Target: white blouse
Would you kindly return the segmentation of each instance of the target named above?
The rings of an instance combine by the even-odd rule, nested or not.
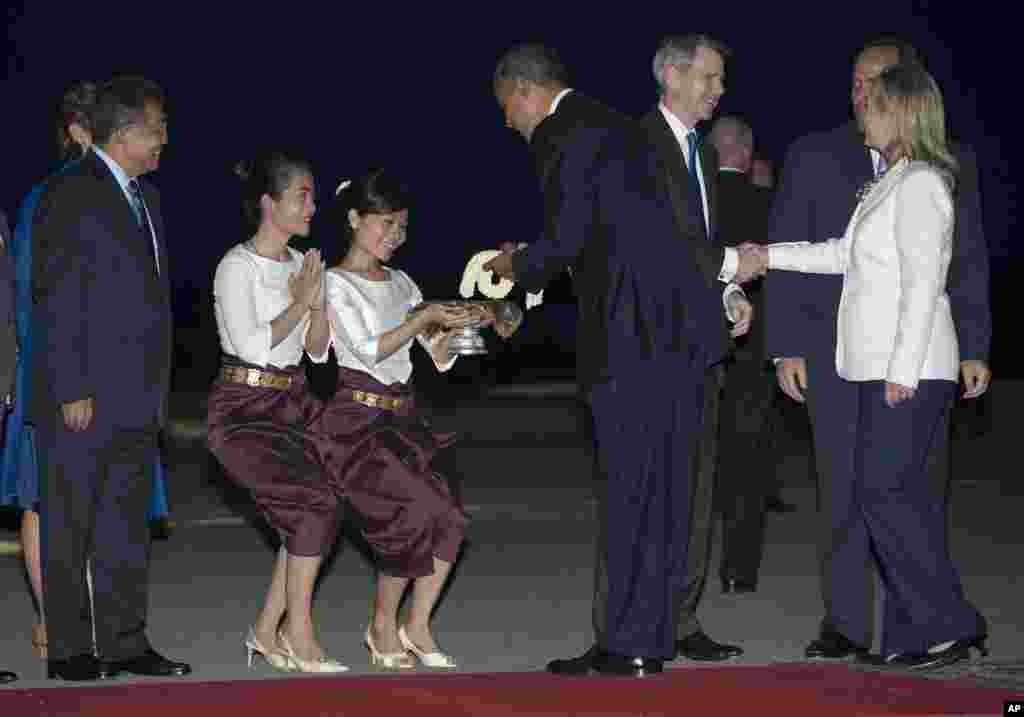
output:
[[[843,237],[815,243],[773,244],[768,247],[770,268],[845,275],[837,320],[836,370],[842,378],[852,381],[884,380],[913,388],[922,380],[958,380],[959,350],[946,284],[951,257],[955,219],[952,197],[941,175],[924,162],[903,160],[893,165],[857,206]]]
[[[272,348],[272,322],[294,302],[288,284],[289,277],[302,269],[303,254],[289,247],[290,261],[280,261],[267,258],[255,253],[242,244],[238,244],[228,251],[218,264],[214,281],[214,308],[221,345],[224,352],[256,365],[283,368],[298,365],[301,360],[310,321],[308,312],[286,338]],[[324,363],[328,357],[326,349],[322,356],[309,356],[315,363]]]
[[[339,365],[368,373],[384,385],[408,382],[413,370],[410,353],[412,340],[408,341],[388,357],[378,360],[377,355],[381,336],[401,325],[406,319],[409,311],[424,301],[420,290],[409,276],[400,270],[383,267],[389,278],[382,281],[370,280],[354,273],[333,269],[326,273],[327,308],[331,329],[331,335]],[[447,371],[455,361],[454,357],[444,364],[434,363],[440,371]],[[421,335],[416,338],[429,353],[432,345]]]

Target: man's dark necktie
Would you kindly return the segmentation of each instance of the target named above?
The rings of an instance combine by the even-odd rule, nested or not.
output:
[[[686,135],[688,146],[688,169],[692,187],[693,194],[696,198],[696,213],[700,218],[702,226],[707,230],[707,223],[704,214],[704,199],[699,177],[698,172],[698,149],[700,142],[698,134],[696,130],[690,130]]]
[[[155,233],[152,228],[140,185],[136,179],[131,179],[128,186],[131,199],[130,203],[135,214],[140,228],[146,235],[146,244],[150,255],[154,262],[155,267],[158,274],[160,273],[159,262],[155,253]]]

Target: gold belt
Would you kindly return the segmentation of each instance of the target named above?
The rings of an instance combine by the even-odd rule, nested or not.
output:
[[[361,403],[370,407],[381,408],[389,410],[397,410],[405,401],[405,399],[388,397],[359,390],[352,390],[352,396],[355,401]]]
[[[226,366],[221,368],[220,375],[221,379],[230,382],[244,384],[254,387],[267,387],[285,390],[291,385],[292,377],[284,376],[259,369],[233,366]]]

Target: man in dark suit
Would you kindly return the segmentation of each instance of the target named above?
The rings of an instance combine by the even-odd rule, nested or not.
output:
[[[33,286],[36,329],[41,346],[34,376],[33,411],[43,455],[44,478],[42,491],[43,575],[49,638],[49,677],[91,681],[122,673],[166,676],[188,674],[189,665],[168,660],[153,650],[146,636],[149,536],[145,516],[151,483],[147,473],[165,417],[171,354],[171,320],[167,255],[158,192],[140,176],[157,169],[167,137],[162,91],[144,78],[121,77],[101,85],[92,122],[95,146],[78,165],[49,183],[34,219]],[[93,581],[93,621],[82,616],[82,596],[86,594],[85,561],[91,562]]]
[[[5,411],[9,401],[10,390],[13,384],[17,350],[13,325],[14,319],[14,268],[7,250],[12,238],[5,213],[0,209],[0,399],[4,404],[0,412]],[[0,671],[0,685],[15,681],[18,677],[14,672]]]
[[[874,585],[869,540],[863,521],[845,521],[854,502],[855,457],[854,452],[856,386],[840,379],[835,368],[838,307],[843,283],[840,276],[773,272],[765,287],[766,354],[775,360],[778,384],[789,397],[807,404],[812,428],[822,524],[820,543],[825,614],[819,637],[806,648],[808,658],[839,659],[866,652],[871,645],[874,607]],[[858,190],[882,170],[877,152],[865,148],[862,125],[866,84],[893,63],[918,61],[916,50],[899,40],[886,38],[866,45],[858,54],[853,71],[852,103],[857,121],[798,139],[788,151],[778,194],[773,202],[769,241],[820,241],[842,235],[857,202]],[[961,373],[966,389],[963,397],[974,398],[986,392],[991,376],[987,363],[991,335],[988,254],[983,234],[976,162],[970,149],[953,147],[960,165],[955,202],[956,219],[954,249],[947,284],[961,355]],[[929,459],[934,490],[946,494],[949,476],[949,416],[947,412],[939,448]],[[829,587],[861,572],[864,592],[836,591]],[[856,616],[839,625],[833,616],[839,613]],[[846,603],[841,611],[833,607],[840,599]]]
[[[774,464],[770,457],[772,403],[777,390],[765,359],[763,322],[755,321],[749,333],[734,340],[734,347],[726,364],[726,375],[720,417],[720,441],[731,448],[719,454],[716,503],[722,516],[722,555],[719,574],[724,593],[755,592],[763,552],[765,501],[775,491]],[[723,244],[734,247],[748,241],[763,241],[766,234],[771,195],[769,191],[753,183],[750,175],[755,137],[750,125],[737,117],[725,116],[716,120],[708,138],[718,151],[721,165],[718,176],[719,206],[718,235]],[[757,316],[762,310],[760,278],[744,288]]]
[[[578,301],[577,379],[592,412],[603,489],[599,491],[600,530],[597,581],[595,619],[597,645],[580,658],[552,661],[549,671],[579,675],[591,671],[639,676],[662,670],[663,661],[677,655],[675,628],[687,582],[690,504],[700,439],[707,370],[724,355],[727,337],[721,281],[737,274],[737,254],[728,268],[725,251],[709,242],[715,160],[708,156],[709,172],[692,183],[685,158],[667,118],[658,109],[640,125],[624,126],[621,119],[569,90],[560,63],[547,61],[548,70],[538,75],[536,57],[552,53],[516,49],[499,62],[494,91],[510,125],[532,140],[545,192],[545,230],[541,240],[518,252],[501,254],[486,267],[537,292],[555,272],[572,265]],[[692,125],[710,115],[722,93],[723,48],[708,38],[691,35],[677,52],[659,52],[658,79],[665,90],[667,112],[679,111]],[[741,331],[749,326],[751,308],[739,291],[729,291],[728,309]],[[559,117],[573,95],[591,105],[589,113]]]

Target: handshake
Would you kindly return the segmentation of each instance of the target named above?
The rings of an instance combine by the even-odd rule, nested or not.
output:
[[[762,276],[766,273],[769,267],[768,255],[768,247],[751,242],[747,242],[737,247],[739,262],[737,272],[734,279],[736,283],[744,284]]]

